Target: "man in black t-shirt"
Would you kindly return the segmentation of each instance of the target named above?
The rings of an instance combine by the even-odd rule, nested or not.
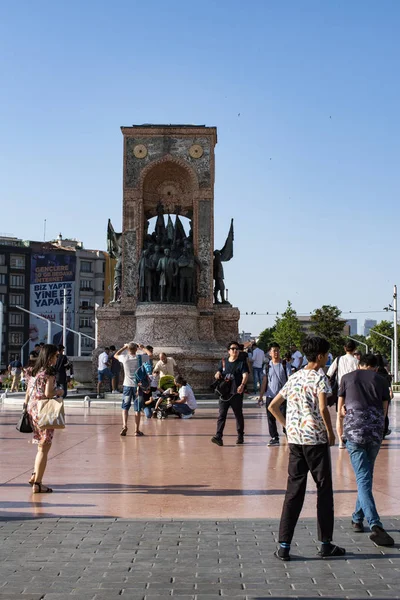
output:
[[[56,383],[63,388],[64,392],[63,394],[63,398],[67,397],[68,384],[66,371],[71,368],[71,364],[69,362],[67,357],[64,353],[64,346],[60,343],[57,348],[58,348],[58,354],[56,363],[55,367],[56,373]]]
[[[384,530],[377,511],[372,491],[374,464],[380,449],[384,431],[384,422],[390,396],[388,383],[376,373],[377,363],[377,357],[371,354],[366,354],[360,359],[360,369],[344,375],[341,379],[338,402],[338,434],[344,438],[356,478],[358,495],[355,510],[352,516],[352,527],[355,532],[364,532],[363,520],[367,519],[371,532],[370,538],[375,544],[383,546],[392,546],[394,542],[393,538]]]
[[[247,360],[239,360],[239,345],[236,341],[232,341],[228,346],[228,350],[229,354],[228,359],[223,359],[220,363],[218,370],[214,377],[218,379],[224,378],[231,381],[231,390],[228,400],[219,399],[219,412],[216,435],[211,438],[212,442],[219,446],[223,446],[223,433],[229,408],[230,406],[234,413],[236,419],[237,433],[237,439],[236,444],[243,444],[244,438],[243,396],[249,373]]]

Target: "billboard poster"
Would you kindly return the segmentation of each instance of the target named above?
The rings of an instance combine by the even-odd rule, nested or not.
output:
[[[64,289],[67,289],[67,327],[74,329],[76,257],[72,254],[40,253],[31,255],[30,311],[47,319],[54,323],[63,324],[63,299]],[[30,349],[33,349],[34,345],[43,342],[47,343],[47,322],[30,315],[30,327],[29,331],[30,343]],[[62,344],[62,328],[52,325],[52,344]],[[74,352],[74,336],[73,332],[67,332],[67,343],[66,354],[71,356]]]

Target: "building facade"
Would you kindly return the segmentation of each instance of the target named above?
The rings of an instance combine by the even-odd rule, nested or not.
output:
[[[354,335],[358,333],[357,323],[357,319],[350,319],[346,321],[346,325],[350,326],[349,327],[349,335]]]
[[[67,355],[78,355],[79,337],[76,332],[81,332],[81,355],[90,356],[95,344],[95,305],[104,306],[106,253],[102,251],[85,249],[80,241],[68,239],[64,240],[60,234],[56,240],[48,242],[24,241],[10,235],[0,236],[0,299],[4,308],[2,349],[0,360],[2,370],[23,351],[22,362],[26,363],[29,355],[35,344],[49,341],[57,345],[62,343],[63,335],[62,327],[63,321],[64,291],[66,289],[67,315],[67,327],[73,331],[67,331]],[[17,305],[43,318],[41,319],[18,309]],[[47,319],[51,322],[51,339],[48,341],[48,322],[42,319]]]
[[[0,362],[0,369],[3,370],[8,367],[9,363],[23,354],[22,359],[26,360],[28,355],[29,327],[29,314],[19,310],[18,306],[29,310],[30,266],[30,248],[26,246],[22,240],[14,237],[5,235],[0,237],[0,300],[3,304],[3,315],[2,340]]]
[[[369,336],[370,332],[371,328],[372,329],[377,325],[377,321],[372,319],[366,319],[364,322],[364,336],[367,337]]]

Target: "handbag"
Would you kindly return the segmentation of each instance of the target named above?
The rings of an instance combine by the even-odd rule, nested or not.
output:
[[[220,400],[225,401],[229,401],[236,391],[234,388],[236,387],[233,379],[227,379],[224,377],[216,380],[211,384],[211,388],[213,389]],[[221,359],[223,371],[225,371],[226,367],[226,363],[225,359]]]
[[[62,398],[51,398],[38,401],[38,417],[37,422],[40,429],[65,429],[65,418],[64,403]]]
[[[22,413],[16,427],[17,430],[22,433],[32,433],[33,429],[31,423],[30,416],[27,411],[27,406],[28,405],[24,404]]]

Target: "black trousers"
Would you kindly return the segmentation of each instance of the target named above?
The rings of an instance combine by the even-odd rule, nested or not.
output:
[[[268,423],[269,433],[272,438],[278,438],[279,436],[277,428],[277,424],[275,416],[267,409],[274,398],[266,397],[266,408]],[[285,400],[280,407],[280,409],[284,417],[286,418],[286,408],[287,404]]]
[[[236,419],[236,423],[238,436],[243,436],[244,434],[243,400],[243,394],[236,394],[229,400],[225,401],[219,400],[219,413],[217,423],[217,427],[216,438],[222,438],[227,416],[228,411],[231,406],[234,413]]]
[[[333,536],[334,518],[333,492],[330,448],[328,444],[310,445],[303,445],[289,444],[289,459],[287,489],[283,506],[279,530],[279,543],[291,543],[296,525],[302,509],[305,496],[308,472],[310,471],[317,488],[317,509],[318,539],[323,542],[330,542]]]

